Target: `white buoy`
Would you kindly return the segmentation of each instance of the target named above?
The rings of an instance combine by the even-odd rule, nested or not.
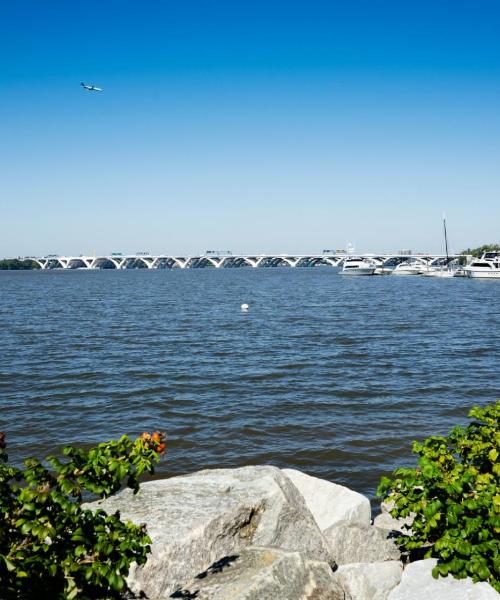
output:
[[[243,303],[241,306],[241,310],[244,312],[247,312],[249,308],[249,305],[247,303]]]

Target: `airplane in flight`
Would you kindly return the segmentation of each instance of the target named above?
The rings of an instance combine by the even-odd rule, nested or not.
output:
[[[104,91],[102,89],[91,84],[86,84],[82,82],[80,84],[85,90],[95,92],[100,92]]]

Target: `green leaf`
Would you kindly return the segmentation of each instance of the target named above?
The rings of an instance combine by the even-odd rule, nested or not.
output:
[[[2,558],[6,566],[7,570],[8,571],[12,572],[13,571],[16,569],[15,565],[5,556],[0,554],[0,558]]]

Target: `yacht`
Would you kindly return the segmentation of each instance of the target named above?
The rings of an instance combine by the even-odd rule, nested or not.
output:
[[[426,269],[428,265],[424,259],[420,258],[414,257],[398,264],[392,271],[392,275],[419,275],[423,273]]]
[[[350,257],[345,260],[340,274],[345,275],[373,275],[375,271],[376,267],[376,263],[372,260],[365,257]]]
[[[383,259],[379,260],[375,259],[377,263],[376,269],[375,271],[375,275],[391,275],[398,264],[407,260],[407,258],[397,257],[391,257],[388,259]]]
[[[500,279],[500,252],[485,252],[480,259],[475,259],[468,265],[464,269],[467,277],[474,278]]]

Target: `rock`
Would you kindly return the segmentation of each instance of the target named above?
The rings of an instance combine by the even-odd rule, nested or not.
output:
[[[431,572],[437,561],[436,559],[427,559],[411,563],[404,569],[400,584],[388,595],[388,600],[499,600],[500,596],[487,582],[474,583],[471,578],[458,580],[450,576],[444,578],[434,579]]]
[[[394,501],[390,500],[387,500],[381,503],[381,512],[374,520],[374,527],[388,531],[393,531],[403,535],[412,535],[411,525],[412,525],[415,516],[414,512],[405,518],[395,518],[390,515],[390,511],[394,508]],[[409,525],[409,529],[404,528],[403,525]]]
[[[306,506],[302,496],[288,478],[277,468],[268,465],[234,469],[207,470],[190,475],[149,482],[142,485],[137,496],[128,489],[103,501],[92,503],[91,508],[101,508],[110,513],[120,510],[122,518],[137,523],[146,523],[152,542],[152,551],[144,567],[132,566],[128,580],[130,588],[135,592],[144,591],[150,600],[166,598],[183,583],[208,568],[211,564],[225,556],[238,554],[246,547],[252,545],[271,546],[293,551],[300,551],[309,559],[333,563],[328,544]]]
[[[208,569],[174,592],[169,598],[193,598],[200,600],[344,600],[345,596],[344,591],[336,580],[329,563],[309,560],[301,552],[292,552],[270,547],[258,547],[254,546],[242,550],[241,553],[225,557],[209,567]]]
[[[398,561],[387,561],[383,562],[366,564],[361,563],[340,566],[334,574],[334,578],[343,588],[347,596],[354,600],[387,600],[392,589],[400,582],[403,569],[402,563]],[[430,597],[424,600],[436,600]]]
[[[401,554],[397,546],[393,540],[388,538],[388,532],[374,527],[360,527],[356,525],[349,525],[342,523],[332,526],[323,532],[329,544],[336,563],[342,565],[353,563],[372,563],[386,561],[399,561],[401,558]]]
[[[333,525],[345,522],[363,527],[371,525],[371,509],[369,500],[364,496],[343,486],[321,479],[314,477],[293,469],[282,469],[283,473],[291,480],[303,496],[307,506],[315,519],[320,529],[324,531]]]

